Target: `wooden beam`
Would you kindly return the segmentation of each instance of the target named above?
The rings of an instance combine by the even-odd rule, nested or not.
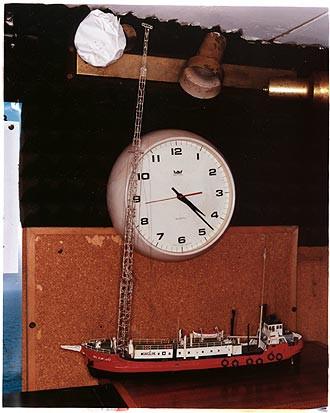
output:
[[[296,72],[292,70],[286,70],[239,65],[223,64],[224,74],[224,87],[231,87],[257,89],[262,89],[268,85],[269,79],[276,77],[296,78]],[[76,68],[76,74],[81,75],[133,79],[138,79],[141,62],[141,56],[130,54],[124,54],[118,61],[104,68],[95,67],[90,65],[85,62],[77,55]],[[157,81],[174,83],[178,82],[179,76],[187,60],[173,58],[148,56],[148,81]]]

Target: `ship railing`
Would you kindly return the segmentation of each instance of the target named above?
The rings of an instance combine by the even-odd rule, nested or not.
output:
[[[226,345],[220,341],[197,341],[199,342],[194,341],[192,342],[192,346],[190,346],[190,343],[191,342],[187,341],[186,348],[190,348],[207,347],[213,347],[217,346]],[[184,345],[180,343],[179,345],[178,343],[178,348],[183,349],[184,347]]]
[[[166,338],[168,339],[134,339],[133,342],[134,345],[156,345],[169,344],[173,345],[173,340]]]
[[[105,339],[101,338],[103,339],[99,338],[101,339],[92,339],[87,341],[89,342],[86,342],[82,343],[82,345],[88,348],[95,348],[97,343],[100,342],[101,342],[101,343],[105,341]]]
[[[145,344],[134,344],[134,349],[137,350],[152,350],[169,349],[173,349],[173,344],[150,344],[150,345],[143,343]]]
[[[98,348],[94,345],[87,343],[83,343],[83,346],[90,349],[97,350],[99,352],[101,352],[109,354],[114,352],[113,349],[107,348],[98,347]]]
[[[169,339],[134,339],[133,342],[134,347],[136,350],[165,349],[173,349],[174,345],[173,340]]]
[[[298,334],[300,333],[291,332],[288,334],[284,334],[284,338],[285,338],[289,346],[293,346],[297,345],[300,340],[302,339],[302,335]]]
[[[244,339],[249,339],[247,338],[253,339],[257,339],[258,337],[259,336],[255,336],[249,335],[251,336],[243,335],[230,335],[232,336],[228,336],[225,338],[233,339],[237,338]]]

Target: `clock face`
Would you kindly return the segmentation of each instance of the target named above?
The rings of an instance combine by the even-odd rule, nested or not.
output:
[[[138,163],[137,176],[137,192],[133,199],[136,212],[135,220],[136,232],[136,248],[145,254],[164,259],[185,259],[200,253],[213,244],[223,233],[229,224],[234,208],[235,193],[232,175],[225,161],[219,152],[204,139],[184,131],[176,131],[175,136],[159,139],[146,147]]]

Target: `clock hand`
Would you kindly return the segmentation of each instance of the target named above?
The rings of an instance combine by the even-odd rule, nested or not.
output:
[[[197,211],[194,211],[200,218],[210,229],[214,230],[214,228],[201,216],[200,215]]]
[[[177,194],[177,198],[191,208],[194,212],[198,212],[204,216],[206,215],[196,207],[191,201],[186,198],[186,196],[180,193],[174,188],[172,187],[171,189]]]
[[[173,197],[166,198],[160,199],[144,202],[146,203],[144,204],[148,204],[158,202],[164,201],[168,200],[177,199],[177,196]],[[202,193],[200,190],[199,192],[195,192],[186,194],[184,194],[185,197],[190,196],[192,196],[202,194]]]
[[[201,211],[193,204],[182,194],[177,191],[174,187],[170,188],[177,194],[177,198],[184,203],[190,208],[191,208],[193,212],[195,212],[198,217],[210,228],[213,230],[215,229],[199,214],[206,215]]]

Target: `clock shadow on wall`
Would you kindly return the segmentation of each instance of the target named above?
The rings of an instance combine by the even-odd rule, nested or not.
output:
[[[6,5],[15,13],[19,35],[14,50],[5,49],[5,99],[23,101],[20,179],[21,220],[23,227],[68,226],[87,227],[112,226],[106,204],[107,180],[115,160],[132,139],[137,91],[137,80],[79,77],[66,79],[69,46],[76,27],[88,12],[85,7],[67,9],[61,6],[29,5],[29,14],[23,5]],[[261,92],[225,87],[216,98],[205,101],[187,95],[178,85],[147,81],[142,133],[163,129],[181,129],[190,131],[204,137],[219,149],[228,163],[234,177],[236,189],[236,205],[231,225],[236,226],[273,225],[299,225],[299,245],[327,245],[328,221],[328,109],[314,106],[309,102],[289,101],[274,101]],[[328,50],[315,47],[253,43],[246,42],[237,34],[228,34],[224,63],[252,65],[296,70],[300,74],[308,76],[315,71],[328,70]],[[197,49],[205,33],[198,27],[181,26],[173,22],[163,23],[153,20],[154,29],[149,44],[149,55],[189,58]],[[132,15],[122,17],[122,22],[139,26],[141,22]],[[141,53],[141,45],[137,44],[135,53]],[[33,32],[35,39],[27,37]]]

